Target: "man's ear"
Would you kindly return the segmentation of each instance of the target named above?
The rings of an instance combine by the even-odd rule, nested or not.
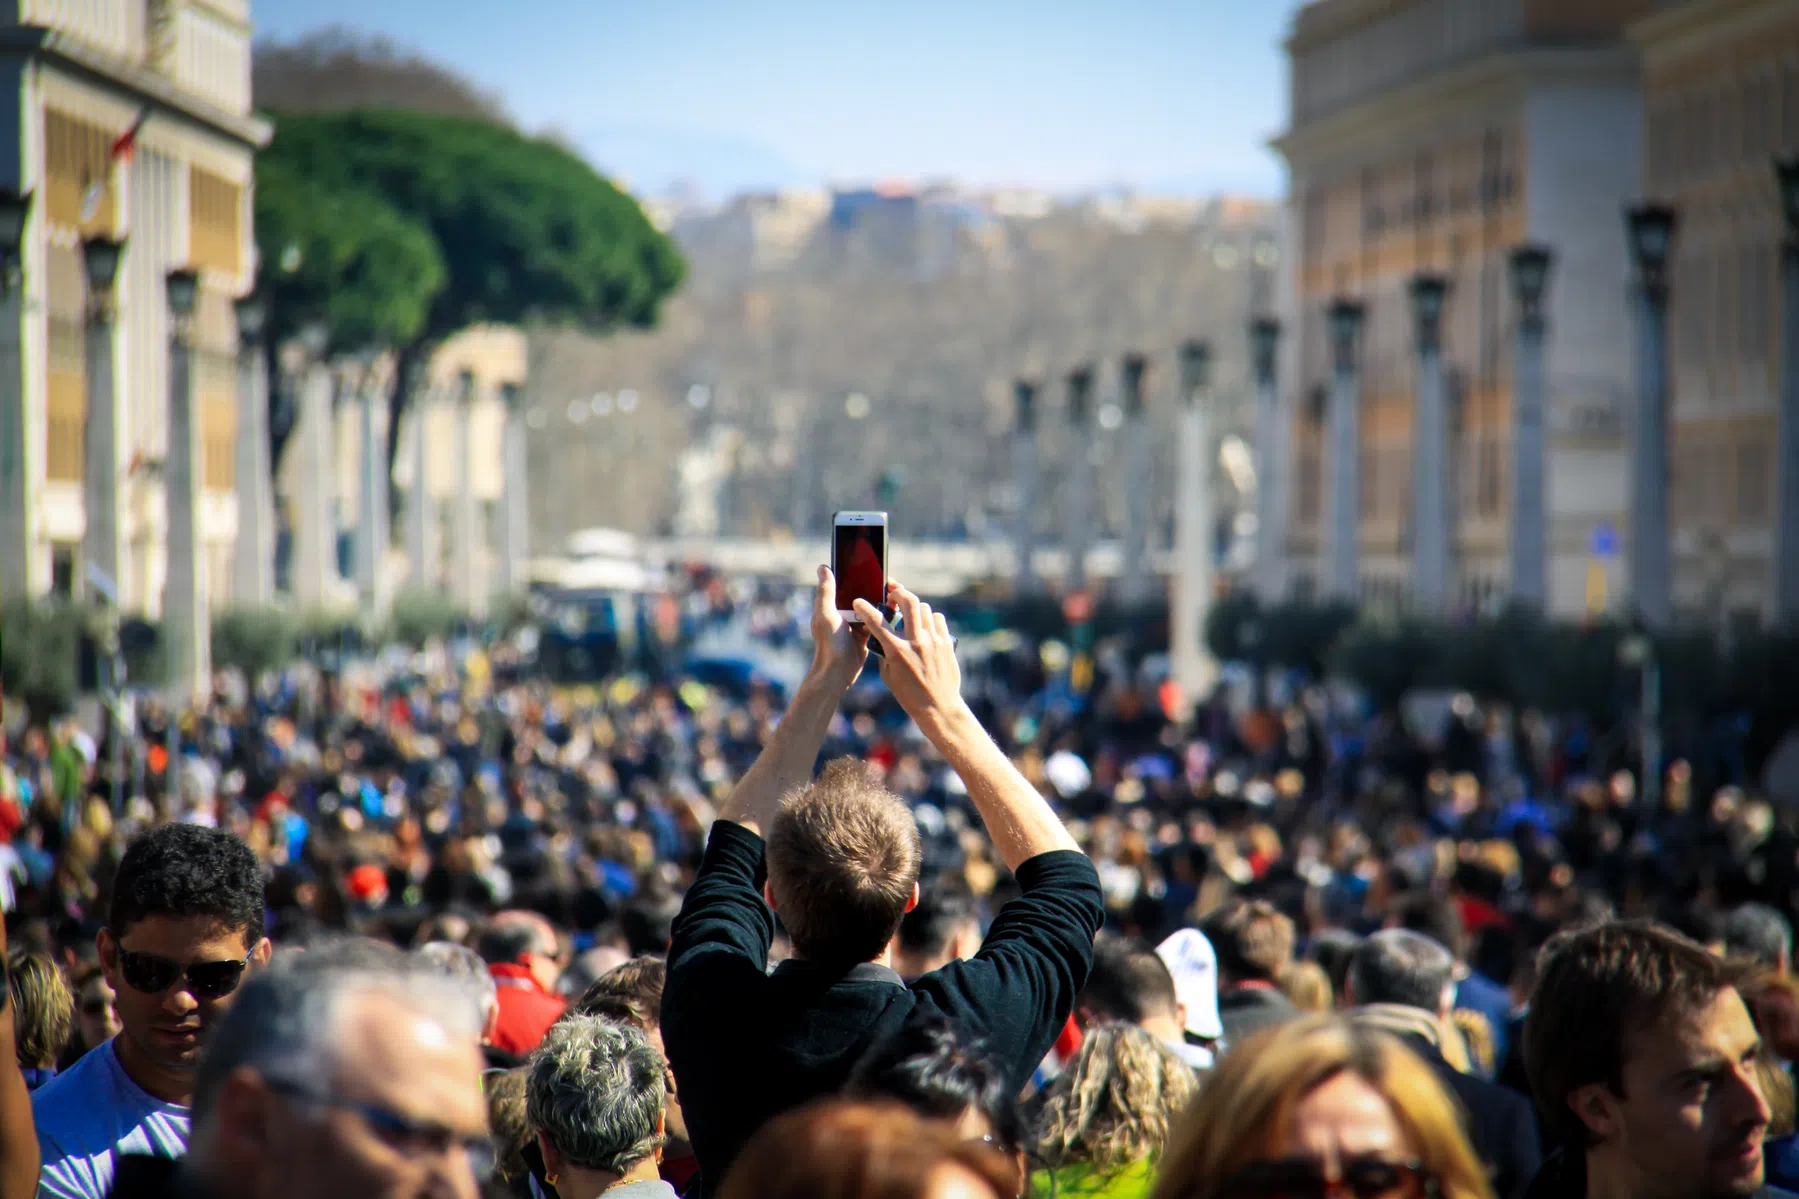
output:
[[[121,981],[118,976],[118,945],[110,929],[102,927],[96,937],[96,946],[104,974],[108,983],[116,993],[120,989]]]
[[[763,889],[763,896],[769,908],[773,911],[778,912],[778,906],[775,900],[771,882],[765,881]]]
[[[904,911],[908,913],[914,910],[917,906],[920,900],[920,889],[919,884],[915,881],[912,887],[911,893],[907,901]]]
[[[1603,1141],[1609,1141],[1618,1136],[1622,1128],[1622,1113],[1617,1096],[1603,1083],[1593,1083],[1576,1088],[1567,1095],[1567,1105],[1594,1136]]]
[[[546,1176],[556,1176],[562,1174],[566,1166],[566,1161],[544,1132],[540,1130],[536,1135],[544,1166]]]
[[[251,964],[258,967],[267,965],[272,956],[272,941],[266,937],[262,937],[256,943],[249,953]]]

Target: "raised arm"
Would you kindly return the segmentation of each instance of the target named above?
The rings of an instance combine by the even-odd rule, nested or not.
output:
[[[1023,776],[982,727],[960,694],[961,677],[946,619],[905,589],[894,585],[890,595],[904,620],[904,629],[896,634],[873,607],[858,599],[856,609],[883,647],[882,677],[903,708],[962,779],[1002,859],[1014,872],[1023,863],[1046,852],[1079,848],[1041,794]]]
[[[835,606],[835,582],[830,569],[820,566],[811,624],[815,647],[812,665],[764,749],[730,794],[719,815],[761,835],[772,820],[782,797],[810,783],[814,766],[842,697],[859,675],[867,656],[868,631],[843,621]]]

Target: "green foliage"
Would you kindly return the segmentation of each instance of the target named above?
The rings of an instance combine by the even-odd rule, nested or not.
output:
[[[42,602],[14,603],[0,610],[0,680],[7,694],[24,702],[34,722],[60,715],[72,709],[77,693],[77,651],[83,627],[81,612],[70,605]]]
[[[240,669],[253,680],[265,672],[286,666],[295,659],[298,645],[298,622],[287,610],[272,608],[236,608],[214,615],[211,632],[213,661],[216,666]]]
[[[1260,621],[1261,660],[1276,666],[1304,671],[1314,678],[1321,678],[1326,672],[1328,659],[1335,644],[1355,622],[1355,610],[1349,605],[1338,603],[1314,603],[1297,599],[1284,601],[1266,610]]]
[[[1439,631],[1409,619],[1395,622],[1361,622],[1348,629],[1331,648],[1327,660],[1332,672],[1358,685],[1378,708],[1392,711],[1410,690],[1442,677],[1443,639]]]
[[[430,641],[450,637],[464,620],[465,615],[451,598],[440,592],[428,590],[412,590],[396,597],[392,608],[391,631],[395,641],[417,648]]]
[[[1215,603],[1207,613],[1204,635],[1207,646],[1213,656],[1222,661],[1246,661],[1258,657],[1263,651],[1263,609],[1255,594],[1247,590],[1233,590]]]

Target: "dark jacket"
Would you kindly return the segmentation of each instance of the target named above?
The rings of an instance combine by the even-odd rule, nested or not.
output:
[[[1462,1107],[1472,1146],[1490,1173],[1496,1199],[1521,1199],[1542,1165],[1542,1154],[1534,1108],[1528,1100],[1510,1089],[1458,1071],[1444,1059],[1437,1046],[1420,1036],[1407,1035],[1400,1038],[1431,1066]]]
[[[1525,1199],[1586,1199],[1587,1187],[1585,1154],[1571,1154],[1564,1150],[1556,1150],[1547,1157],[1525,1193]],[[1794,1193],[1771,1185],[1765,1185],[1754,1193],[1752,1199],[1799,1199]]]
[[[914,1012],[939,1012],[976,1037],[1010,1070],[1012,1092],[1023,1087],[1060,1033],[1091,967],[1093,939],[1104,918],[1103,898],[1095,868],[1084,855],[1069,850],[1044,854],[1022,864],[1015,875],[1023,893],[1001,908],[976,955],[906,984],[893,970],[870,963],[842,969],[794,959],[766,971],[775,918],[760,894],[766,875],[763,839],[727,820],[714,823],[701,867],[676,920],[661,1011],[661,1027],[701,1174],[695,1195],[712,1194],[746,1141],[771,1117],[842,1088],[854,1064],[872,1045],[897,1031]]]
[[[200,1186],[197,1180],[182,1168],[184,1159],[171,1158],[146,1154],[124,1154],[117,1157],[115,1175],[107,1199],[214,1199],[210,1192]]]
[[[1271,985],[1251,984],[1220,992],[1218,1006],[1225,1051],[1229,1050],[1262,1030],[1296,1018],[1300,1013],[1285,994]]]

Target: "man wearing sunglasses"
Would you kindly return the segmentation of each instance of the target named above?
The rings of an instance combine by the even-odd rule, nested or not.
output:
[[[128,845],[114,880],[106,924],[96,939],[102,967],[113,990],[122,1031],[34,1094],[33,1105],[43,1163],[39,1196],[102,1199],[112,1181],[117,1157],[128,1152],[177,1158],[186,1152],[191,1098],[205,1037],[228,1009],[245,974],[267,963],[271,947],[264,930],[264,887],[259,865],[248,845],[230,832],[174,823],[148,831]]]

